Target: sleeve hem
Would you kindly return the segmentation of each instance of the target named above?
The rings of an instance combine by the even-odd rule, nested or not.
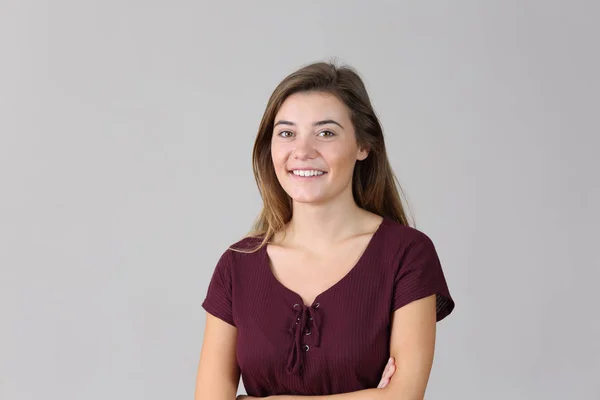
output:
[[[392,313],[400,308],[413,302],[430,296],[436,294],[436,322],[440,321],[449,315],[453,311],[455,304],[451,297],[443,292],[438,290],[423,290],[402,298],[402,299],[395,302],[392,308]]]
[[[202,307],[205,311],[231,325],[234,327],[236,327],[235,323],[232,317],[223,312],[217,308],[214,307],[209,303],[205,301],[205,302],[202,303]]]

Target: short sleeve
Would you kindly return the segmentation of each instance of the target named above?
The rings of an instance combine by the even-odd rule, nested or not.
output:
[[[206,296],[202,306],[206,311],[231,325],[236,326],[234,321],[232,309],[232,258],[231,251],[227,250],[222,254],[215,267],[208,287]]]
[[[437,311],[436,320],[440,321],[453,311],[455,304],[450,294],[437,252],[433,243],[428,236],[422,234],[413,242],[405,250],[395,275],[394,288],[393,311],[416,300],[435,294]]]

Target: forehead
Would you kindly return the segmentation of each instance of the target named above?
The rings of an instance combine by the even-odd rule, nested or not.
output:
[[[281,118],[298,122],[306,121],[311,122],[318,120],[330,119],[341,120],[347,120],[350,118],[349,111],[346,105],[333,94],[320,92],[299,92],[291,95],[284,101],[276,115],[276,119]]]

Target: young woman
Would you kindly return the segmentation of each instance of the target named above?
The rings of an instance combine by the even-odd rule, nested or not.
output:
[[[362,80],[352,68],[317,62],[302,68],[286,77],[276,88],[269,101],[262,119],[253,150],[253,169],[264,206],[251,232],[224,252],[217,263],[202,306],[206,311],[206,325],[197,375],[195,400],[234,400],[241,375],[247,395],[238,398],[299,399],[303,396],[318,396],[310,399],[367,400],[380,399],[423,399],[433,362],[436,323],[451,313],[454,306],[435,247],[427,235],[408,224],[399,193],[400,189],[387,157],[382,130]]]

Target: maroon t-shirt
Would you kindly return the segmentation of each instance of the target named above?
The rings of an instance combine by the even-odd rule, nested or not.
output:
[[[441,320],[451,313],[455,305],[450,295],[434,244],[426,234],[414,228],[406,226],[386,217],[372,237],[364,252],[353,268],[335,284],[317,296],[313,304],[305,306],[299,295],[282,284],[272,272],[265,246],[255,253],[246,254],[227,249],[220,258],[215,268],[202,307],[211,314],[238,328],[236,352],[243,383],[248,395],[262,397],[277,395],[327,395],[350,392],[377,387],[388,358],[391,328],[390,324],[393,311],[413,301],[433,294],[437,294],[437,321]],[[246,238],[234,244],[233,248],[249,248],[259,244],[260,238]]]

